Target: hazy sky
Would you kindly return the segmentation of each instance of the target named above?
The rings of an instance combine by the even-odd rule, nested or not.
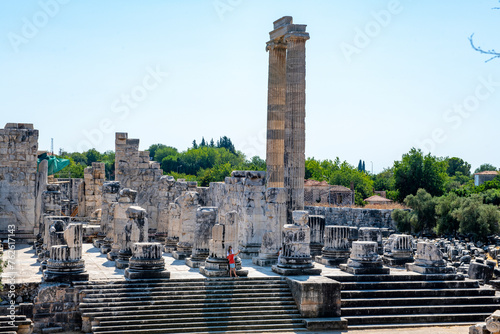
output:
[[[306,24],[311,39],[306,43],[306,156],[324,159],[338,157],[356,166],[360,158],[365,160],[367,169],[377,172],[391,165],[414,146],[439,156],[458,156],[472,164],[473,169],[486,162],[500,167],[500,157],[496,148],[500,116],[500,58],[486,63],[487,57],[472,50],[467,37],[475,32],[475,43],[485,49],[500,48],[500,10],[491,9],[500,5],[497,0],[345,1],[304,1],[210,0],[205,1],[47,0],[34,1],[2,0],[0,4],[0,100],[1,122],[32,122],[40,131],[39,148],[48,150],[53,137],[55,150],[80,151],[93,147],[101,151],[114,150],[114,132],[128,132],[130,138],[139,138],[143,150],[156,142],[186,150],[193,141],[227,136],[249,157],[256,155],[265,157],[268,57],[265,48],[274,20],[286,15],[293,16],[294,23]]]

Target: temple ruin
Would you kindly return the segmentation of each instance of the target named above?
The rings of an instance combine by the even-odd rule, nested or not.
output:
[[[304,197],[305,143],[305,44],[309,37],[304,24],[293,24],[292,17],[286,16],[275,21],[266,47],[269,57],[266,171],[235,170],[221,182],[213,182],[206,187],[164,174],[158,162],[150,161],[149,152],[139,150],[140,140],[131,138],[124,132],[115,133],[115,180],[106,180],[104,163],[94,162],[85,169],[83,179],[49,179],[45,159],[37,165],[38,133],[32,124],[8,123],[0,132],[0,232],[7,255],[16,258],[16,264],[6,268],[1,280],[6,288],[0,295],[6,302],[0,306],[0,327],[10,326],[17,333],[77,331],[88,333],[228,332],[277,330],[312,331],[383,326],[440,323],[474,323],[486,320],[485,326],[475,324],[474,331],[500,323],[498,314],[489,315],[500,305],[495,289],[500,289],[500,272],[494,260],[500,259],[500,238],[488,246],[451,238],[434,240],[397,233],[390,210],[319,206],[318,203],[337,204],[354,203],[354,190],[346,188],[312,190],[306,205]],[[228,251],[234,249],[237,278],[229,278]]]

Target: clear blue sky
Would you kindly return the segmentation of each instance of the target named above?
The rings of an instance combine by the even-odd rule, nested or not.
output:
[[[265,156],[268,57],[265,47],[274,20],[286,15],[293,16],[295,23],[306,24],[311,37],[307,44],[306,156],[324,159],[338,157],[354,165],[362,158],[368,170],[378,172],[415,146],[439,156],[459,156],[475,167],[487,162],[500,167],[500,157],[497,152],[500,97],[500,59],[485,63],[486,57],[472,50],[467,37],[474,33],[477,46],[500,49],[500,10],[490,9],[500,5],[497,0],[469,1],[354,1],[303,1],[211,0],[203,1],[51,0],[29,1],[6,0],[0,2],[0,106],[2,122],[30,122],[40,131],[39,149],[49,149],[53,137],[55,150],[77,151],[93,146],[101,151],[114,149],[114,132],[128,132],[130,138],[140,138],[142,150],[155,143],[162,143],[184,150],[195,140],[227,136],[248,156]]]

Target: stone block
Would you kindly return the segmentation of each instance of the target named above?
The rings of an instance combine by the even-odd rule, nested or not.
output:
[[[286,280],[291,289],[293,297],[298,307],[302,317],[310,318],[339,317],[341,313],[341,284],[334,280],[320,276],[315,276],[311,277],[302,277],[286,278]]]

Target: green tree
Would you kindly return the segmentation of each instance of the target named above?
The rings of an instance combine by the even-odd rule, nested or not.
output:
[[[437,199],[436,211],[437,217],[437,222],[435,230],[437,234],[453,234],[459,231],[460,223],[452,214],[453,211],[461,207],[463,199],[453,192],[448,194]]]
[[[481,165],[473,172],[476,173],[477,173],[485,171],[497,171],[497,168],[494,166],[488,163],[485,163]]]
[[[258,156],[253,156],[250,160],[245,162],[242,166],[238,166],[238,169],[245,170],[264,171],[266,170],[266,161],[262,159]]]
[[[447,168],[446,173],[447,171],[448,176],[452,177],[453,176],[458,172],[460,172],[462,176],[463,175],[469,177],[471,173],[470,168],[471,170],[471,165],[463,160],[457,157],[454,157],[450,158],[448,157],[444,160],[448,163]]]
[[[157,150],[161,148],[166,147],[166,145],[158,143],[159,144],[154,144],[150,145],[150,146],[147,150],[149,151],[149,155],[151,160],[154,160],[155,156]],[[161,160],[159,161],[160,163],[161,161]],[[155,160],[157,161],[159,160]]]
[[[200,144],[200,148],[201,147],[207,146],[205,140],[203,136]]]
[[[402,202],[408,195],[415,194],[421,187],[434,196],[439,196],[443,194],[444,188],[444,183],[446,179],[446,162],[429,154],[424,156],[421,150],[412,148],[409,153],[403,155],[401,161],[395,161],[394,166],[395,187],[399,191],[398,200]]]
[[[412,225],[416,225],[416,215],[412,214],[412,212],[408,210],[396,209],[394,210],[393,210],[391,214],[391,218],[396,222],[396,226],[397,230],[403,233],[411,233],[412,231]]]
[[[179,154],[177,149],[173,147],[163,145],[163,146],[157,149],[154,156],[154,161],[160,162],[161,163],[165,157],[172,156],[176,156]]]
[[[89,166],[93,163],[91,162],[100,162],[102,158],[102,156],[100,152],[93,148],[83,153],[86,155],[87,159],[87,163]]]
[[[225,177],[230,176],[233,169],[232,165],[228,162],[223,164],[218,165],[212,168],[200,170],[197,178],[201,186],[209,186],[210,182],[217,182],[224,181]]]
[[[416,221],[412,225],[412,231],[416,233],[428,233],[435,227],[436,223],[436,199],[424,189],[420,188],[415,195],[409,195],[405,198],[404,203],[413,210],[412,213],[416,215]]]
[[[489,204],[483,204],[483,198],[478,194],[474,194],[471,196],[464,199],[462,205],[451,212],[452,216],[459,222],[459,233],[472,235],[476,239],[484,239],[489,235],[496,233],[498,233],[499,229],[498,223],[500,220],[500,214],[496,206]]]
[[[209,146],[212,148],[216,147],[215,146],[215,144],[213,138],[210,140],[210,142]]]
[[[178,161],[178,157],[170,155],[163,158],[161,162],[161,167],[164,173],[169,174],[169,172],[177,172],[180,165]]]
[[[375,190],[380,191],[391,191],[395,190],[394,168],[387,168],[380,172],[380,173],[373,176],[372,177],[372,178],[374,182],[374,186]]]
[[[192,148],[196,149],[197,147],[198,149],[198,146],[196,142],[196,140],[193,140],[192,144]]]

